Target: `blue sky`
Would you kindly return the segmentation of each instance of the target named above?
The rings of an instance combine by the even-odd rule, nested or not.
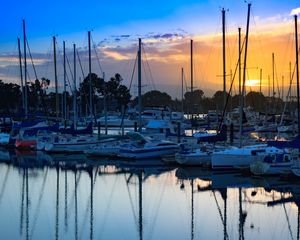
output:
[[[16,1],[13,0],[9,1],[3,1],[1,5],[1,17],[0,30],[1,34],[0,45],[5,50],[9,50],[6,47],[14,43],[17,36],[21,34],[22,29],[21,24],[22,18],[26,19],[28,36],[31,40],[48,38],[54,35],[61,36],[67,38],[72,36],[75,43],[79,34],[90,30],[94,30],[96,34],[103,38],[118,33],[124,34],[129,33],[144,34],[148,32],[166,32],[180,28],[192,34],[214,31],[220,18],[220,8],[223,7],[235,14],[229,14],[229,20],[241,25],[245,23],[245,13],[246,5],[243,0],[222,1],[206,0],[166,0],[138,1],[134,0],[118,1],[99,1],[92,0],[82,1],[78,0],[70,1],[62,1],[56,0],[50,1],[22,0]],[[283,1],[267,0],[253,1],[252,11],[255,15],[268,17],[278,14],[287,13],[292,9],[298,7],[299,1],[295,0]]]

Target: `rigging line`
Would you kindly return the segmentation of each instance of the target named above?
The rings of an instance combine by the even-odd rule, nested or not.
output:
[[[35,67],[32,56],[31,52],[27,38],[26,37],[26,42],[28,50],[30,57],[34,72],[36,80],[37,79],[38,79]]]
[[[41,201],[43,197],[45,190],[44,192],[45,188],[45,185],[48,173],[48,168],[46,168],[46,172],[44,177],[43,180],[41,188],[38,200],[38,204],[36,208],[36,211],[34,215],[33,220],[31,231],[30,237],[32,238],[33,236],[36,225],[37,219],[38,219],[38,215],[40,211]]]
[[[183,75],[186,91],[187,93],[188,91],[188,85],[186,80],[185,71]]]
[[[131,77],[131,79],[129,87],[129,92],[131,89],[131,88],[134,76],[136,66],[137,62],[138,54],[136,54],[136,56],[133,69]]]
[[[204,74],[204,78],[206,78],[207,80],[208,70],[206,70],[210,68],[208,68],[208,64],[210,64],[210,60],[213,50],[215,50],[214,45],[215,44],[211,44],[211,45],[209,49],[208,58],[207,56],[207,61],[205,61],[205,66],[202,67],[204,68],[206,72]],[[217,32],[219,32],[219,28],[222,18],[220,14],[219,17],[219,18],[217,26],[213,35],[214,36],[211,42],[213,43],[217,39],[218,35],[217,37]]]
[[[101,226],[100,230],[100,234],[99,238],[101,239],[101,236],[104,231],[107,220],[109,213],[110,208],[111,210],[112,201],[113,203],[112,199],[115,191],[117,180],[120,179],[116,177],[112,187],[111,190],[110,194],[108,198],[108,202],[107,207],[105,210],[104,214],[103,215],[103,222],[99,225]]]
[[[71,69],[69,61],[67,56],[66,54],[67,65],[68,65],[72,80],[73,78],[74,80],[74,76]],[[75,93],[74,92],[72,88],[71,83],[68,76],[68,74],[66,71],[66,76],[69,86],[71,93]]]
[[[234,81],[237,71],[239,63],[238,65],[238,60],[236,65],[234,73],[228,94],[226,100],[225,106],[222,113],[222,117],[218,128],[218,133],[221,129],[221,127],[224,119],[227,106],[229,101],[230,93],[231,93]],[[246,38],[245,40],[245,37],[242,45],[240,54],[242,53],[244,46]]]
[[[23,233],[23,229],[24,215],[24,200],[25,196],[24,198],[25,186],[25,170],[23,169],[22,187],[21,188],[21,203],[20,218],[20,235],[24,234]]]
[[[85,213],[83,220],[83,222],[80,236],[81,236],[82,239],[83,229],[84,227],[87,222],[87,219],[89,213],[90,213],[89,209],[90,210],[92,203],[91,193],[88,195],[90,195],[88,201],[87,199],[87,203]],[[95,178],[92,184],[92,190],[94,190],[95,182],[96,182],[96,178]],[[92,171],[92,172],[90,177],[91,179],[91,176],[94,177],[93,174],[93,167],[91,171]],[[96,170],[97,173],[98,169],[98,167]]]
[[[284,209],[285,216],[287,221],[289,232],[292,240],[294,239],[293,236],[290,223],[289,219],[285,205],[286,204],[282,204],[282,205]]]
[[[68,221],[75,203],[75,199],[76,191],[77,191],[75,187],[72,195],[70,199],[71,199],[69,204],[68,204],[69,206],[68,211],[68,215],[67,217]],[[74,172],[74,174],[76,178],[76,186],[78,186],[81,176],[81,172],[80,170],[78,178],[75,174]]]
[[[159,210],[161,207],[162,198],[163,198],[166,188],[168,180],[168,174],[165,178],[164,184],[161,186],[163,186],[161,192],[159,196],[158,202],[158,206],[154,214],[154,218],[149,231],[150,232],[149,235],[149,239],[151,239],[153,235],[155,225],[157,221]]]
[[[80,56],[78,50],[76,50],[77,54],[78,60],[82,74],[83,78],[82,83],[81,82],[82,86],[85,86],[84,85],[84,83],[83,85],[85,77],[81,61]],[[87,93],[85,91],[84,87],[83,87],[82,88],[82,90],[84,94],[84,97],[86,101],[86,103],[88,102]],[[89,110],[90,110],[90,107],[88,103],[87,105]],[[80,90],[80,96],[82,92]],[[81,105],[80,107],[82,107]]]
[[[259,52],[261,56],[261,60],[262,58],[264,63],[269,62],[266,59],[263,49],[265,49],[262,46],[262,42],[260,38],[258,38],[258,42],[260,50]],[[257,29],[257,26],[253,10],[253,8],[251,8],[250,10],[250,14],[252,17],[252,21],[250,22],[253,22],[255,28]],[[259,36],[259,34],[254,35],[256,34],[252,35],[255,36]]]
[[[147,65],[149,70],[150,76],[150,80],[151,80],[154,87],[155,90],[156,88],[153,77],[149,62],[148,60],[146,51],[144,47],[144,44],[142,44],[142,49],[144,53]]]
[[[8,166],[7,169],[4,179],[1,189],[0,196],[0,204],[1,204],[4,193],[6,186],[8,178],[8,175],[10,171],[10,166]]]
[[[232,62],[235,60],[232,60],[233,56],[232,57],[232,52],[234,48],[234,47],[231,46],[231,41],[229,39],[230,36],[228,32],[228,27],[226,24],[225,29],[226,35],[227,37],[225,41],[226,41],[226,47],[227,45],[226,54],[227,58],[226,62],[227,67],[226,71],[227,73],[228,65],[230,66],[231,69]],[[238,44],[233,45],[235,46]]]
[[[146,62],[142,61],[143,69],[147,84],[143,85],[145,86],[146,86],[146,87],[150,85],[150,87],[152,87],[154,86],[151,86],[151,82],[149,80],[146,72],[145,63]],[[146,92],[145,90],[144,92]]]
[[[279,85],[277,71],[276,63],[274,60],[275,75],[276,75],[277,91],[278,91],[277,100],[275,97],[275,108],[276,110],[278,106],[279,109],[279,104],[280,100],[281,92]]]
[[[83,79],[85,78],[85,76],[82,65],[80,58],[80,56],[78,50],[76,50],[77,55],[80,67]]]
[[[91,37],[93,48],[94,49],[97,61],[98,64],[102,75],[103,75],[103,71],[101,66],[99,57],[97,52],[96,45],[93,40],[92,34],[91,33]]]

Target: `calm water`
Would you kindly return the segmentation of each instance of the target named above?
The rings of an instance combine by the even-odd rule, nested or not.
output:
[[[163,166],[157,161],[152,161],[147,165],[110,160],[98,160],[87,159],[82,155],[47,155],[43,153],[7,151],[3,150],[0,154],[1,161],[0,166],[0,239],[7,239],[172,239],[299,239],[299,226],[298,203],[300,203],[300,184],[294,181],[293,184],[274,178],[248,178],[238,174],[226,174],[216,173],[198,168],[191,168],[187,169]]]

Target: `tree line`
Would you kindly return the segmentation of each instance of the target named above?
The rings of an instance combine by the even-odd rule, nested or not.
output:
[[[102,112],[106,106],[108,111],[121,111],[127,105],[136,106],[138,101],[136,96],[133,100],[128,88],[122,84],[123,79],[121,75],[117,73],[107,81],[93,73],[91,75],[87,75],[80,84],[76,92],[76,96],[79,115],[84,117],[89,111],[90,87],[90,78],[92,85],[92,91],[93,111],[96,113]],[[173,99],[169,94],[155,90],[147,92],[142,95],[142,107],[169,107],[175,111],[182,111],[195,114],[202,113],[206,113],[210,110],[217,110],[222,111],[224,107],[224,96],[222,91],[216,91],[212,97],[206,97],[200,88],[192,92],[185,92],[183,100]],[[29,113],[43,113],[55,116],[56,112],[56,96],[55,92],[49,90],[50,80],[46,78],[41,78],[27,84]],[[12,83],[5,83],[0,79],[0,94],[1,98],[0,105],[0,112],[9,114],[14,113],[23,113],[21,88],[18,84]],[[251,107],[256,111],[267,113],[281,114],[284,106],[283,99],[272,97],[265,97],[262,93],[251,91],[245,97],[245,106]],[[240,96],[236,95],[232,96],[227,93],[227,106],[226,110],[230,111],[240,105]],[[63,110],[62,103],[64,94],[66,94],[68,112],[72,110],[73,95],[67,91],[58,94],[60,102],[60,112]],[[288,106],[287,111],[294,111],[296,108],[296,103],[292,101]]]

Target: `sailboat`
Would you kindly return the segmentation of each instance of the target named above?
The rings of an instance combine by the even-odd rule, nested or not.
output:
[[[246,74],[247,51],[248,45],[249,26],[250,16],[250,12],[251,4],[248,4],[248,9],[247,24],[245,46],[244,62],[243,77],[243,81],[241,98],[240,107],[240,129],[239,133],[240,137],[240,147],[233,147],[229,149],[222,151],[214,152],[212,155],[212,169],[231,169],[243,167],[249,167],[249,165],[255,161],[259,161],[263,160],[268,156],[280,155],[284,154],[284,151],[275,147],[271,147],[266,144],[259,144],[250,146],[246,146],[242,147],[242,120],[243,102],[243,98],[245,90]],[[239,47],[239,65],[241,58],[241,48]],[[240,47],[240,31],[239,33],[239,45]]]

